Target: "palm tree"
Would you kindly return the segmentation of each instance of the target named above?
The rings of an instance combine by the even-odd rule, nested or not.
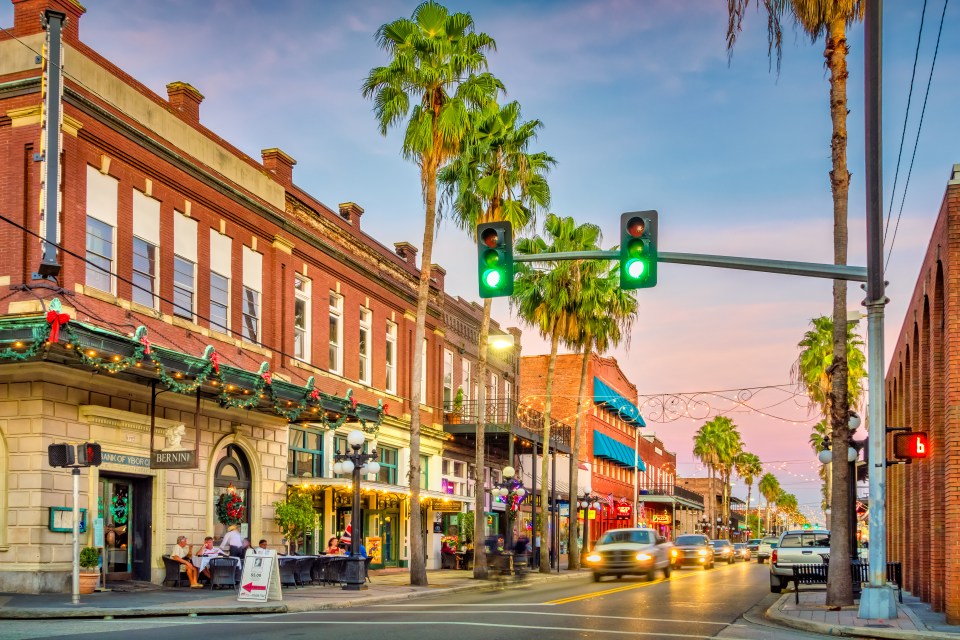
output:
[[[577,299],[583,286],[582,261],[550,263],[550,271],[538,271],[529,263],[518,263],[515,289],[511,304],[516,307],[519,317],[551,342],[545,390],[543,436],[544,448],[550,446],[551,430],[552,388],[557,352],[561,341],[568,343],[578,335],[578,318],[572,301]],[[515,245],[516,252],[522,254],[596,250],[601,237],[600,227],[587,223],[578,226],[572,217],[562,218],[550,213],[545,220],[544,231],[550,242],[539,236],[519,239]],[[549,456],[544,455],[541,467],[541,493],[540,520],[544,526],[547,522]],[[549,544],[542,544],[540,548],[540,572],[550,572]],[[539,533],[546,541],[546,529]]]
[[[746,512],[749,516],[752,493],[752,486],[755,480],[763,471],[762,463],[759,457],[755,454],[747,452],[741,452],[737,457],[735,463],[736,473],[744,482],[748,488],[748,495],[746,508]],[[755,537],[759,537],[759,532],[757,532]]]
[[[770,511],[771,503],[775,501],[781,489],[777,479],[772,473],[768,472],[759,480],[758,489],[766,500],[765,523],[765,529],[768,536],[772,531],[770,520]]]
[[[573,341],[572,347],[579,348],[582,356],[579,389],[570,463],[570,485],[569,494],[574,501],[579,491],[578,483],[579,451],[582,420],[585,410],[588,363],[594,349],[601,354],[625,339],[629,343],[630,330],[638,312],[637,300],[633,291],[625,291],[619,287],[619,272],[616,267],[605,274],[592,272],[604,268],[601,262],[583,263],[581,270],[583,281],[581,292],[574,304],[575,312],[581,315],[578,324],[579,334]],[[576,526],[570,526],[568,532],[568,565],[570,569],[579,569],[579,542]]]
[[[530,153],[528,149],[542,125],[539,120],[521,121],[519,103],[511,102],[501,107],[494,102],[470,114],[471,130],[458,157],[439,172],[438,178],[446,197],[450,201],[457,225],[475,237],[477,224],[505,220],[511,223],[515,233],[519,233],[533,222],[537,213],[548,208],[550,203],[550,190],[545,176],[556,161],[544,152]],[[488,297],[484,302],[478,345],[478,405],[475,456],[475,482],[477,487],[484,487],[485,459],[486,385],[487,349],[492,303]],[[474,576],[479,579],[486,578],[487,568],[484,545],[476,544],[474,554]],[[485,518],[475,518],[474,540],[482,540],[484,536]],[[484,491],[476,491],[475,513],[484,513],[485,496]]]
[[[710,482],[711,492],[718,461],[718,455],[716,449],[716,426],[712,421],[703,424],[694,435],[694,445],[693,454],[707,469]]]
[[[810,445],[816,454],[823,450],[828,439],[828,428],[825,420],[821,420],[813,426],[809,439]],[[822,482],[821,490],[822,494],[821,508],[825,513],[829,504],[831,493],[831,479],[832,461],[820,466],[818,473]]]
[[[728,417],[720,415],[702,425],[694,437],[694,455],[706,465],[710,473],[711,483],[715,473],[718,474],[723,484],[721,506],[721,517],[726,524],[730,520],[729,507],[730,479],[733,471],[735,459],[742,449],[742,440],[736,426]]]
[[[469,130],[467,114],[471,108],[479,108],[495,99],[503,84],[487,71],[486,52],[495,49],[495,41],[486,34],[475,32],[472,16],[462,13],[450,14],[445,7],[429,0],[415,9],[410,19],[402,18],[381,26],[376,35],[379,46],[391,56],[390,64],[372,69],[362,85],[363,96],[372,97],[381,135],[406,120],[402,156],[418,164],[425,207],[424,230],[414,338],[411,380],[419,381],[424,374],[422,351],[429,294],[432,254],[436,215],[437,174],[440,168],[461,152],[461,145]],[[410,428],[410,580],[413,585],[427,585],[422,518],[419,507],[420,481],[420,384],[413,383],[410,390],[411,421]]]
[[[847,165],[847,119],[848,111],[847,88],[847,55],[849,51],[846,36],[847,27],[863,19],[864,3],[860,0],[756,0],[765,9],[768,17],[768,57],[776,53],[778,71],[781,57],[782,30],[781,23],[786,14],[815,42],[823,36],[825,65],[830,73],[829,107],[832,121],[831,144],[832,167],[829,175],[834,207],[834,263],[845,266],[847,259],[848,237],[847,217],[850,176]],[[853,593],[850,573],[843,566],[849,556],[849,528],[853,525],[845,515],[848,497],[846,465],[833,465],[833,503],[834,525],[831,537],[831,581],[827,584],[827,606],[840,606],[853,604]],[[844,280],[833,280],[833,326],[832,339],[833,367],[830,421],[834,442],[847,442],[849,404],[848,397],[845,323],[847,302],[847,286]],[[728,0],[727,42],[731,52],[750,0]]]

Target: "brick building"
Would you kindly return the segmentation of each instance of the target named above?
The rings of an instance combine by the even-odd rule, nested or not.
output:
[[[954,165],[932,235],[888,369],[885,382],[887,424],[928,433],[931,456],[908,464],[887,467],[887,488],[888,560],[903,562],[905,589],[929,603],[934,611],[945,611],[949,624],[960,624],[960,522],[960,350],[960,195],[960,165]],[[892,457],[892,434],[887,443],[888,459]]]
[[[216,512],[220,495],[238,493],[245,507],[241,530],[255,541],[264,536],[275,548],[283,544],[272,506],[293,487],[312,494],[319,519],[307,542],[314,548],[347,525],[351,500],[346,479],[331,473],[332,452],[345,449],[345,433],[362,426],[380,454],[380,476],[364,478],[362,532],[379,565],[404,565],[409,557],[409,422],[413,410],[421,413],[424,523],[432,521],[434,502],[452,499],[441,491],[444,319],[443,270],[433,265],[433,290],[424,345],[413,346],[418,269],[415,247],[403,242],[390,251],[362,230],[362,207],[349,202],[332,209],[293,184],[294,158],[273,147],[254,160],[211,131],[201,120],[202,93],[182,81],[169,84],[166,98],[156,94],[79,40],[83,8],[74,0],[14,0],[14,28],[0,34],[0,269],[0,285],[9,290],[0,301],[0,591],[61,591],[68,585],[71,551],[60,510],[71,504],[69,471],[49,468],[45,453],[51,442],[101,442],[105,464],[83,471],[81,501],[89,525],[100,516],[106,529],[104,556],[110,577],[158,581],[162,575],[161,556],[182,533],[193,543],[224,532]],[[62,138],[59,272],[54,283],[31,278],[41,261],[41,188],[48,161],[43,154],[42,64],[36,54],[46,45],[40,17],[47,8],[65,13]],[[160,468],[153,454],[162,449],[191,451],[189,468]],[[424,348],[426,376],[411,380],[413,348]],[[412,384],[423,384],[423,404],[411,408],[408,399]],[[439,567],[439,553],[428,547],[429,563]],[[80,543],[94,545],[92,525]]]

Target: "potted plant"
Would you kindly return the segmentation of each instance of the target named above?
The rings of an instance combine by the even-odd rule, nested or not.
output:
[[[89,594],[93,593],[99,578],[99,567],[100,557],[98,549],[93,547],[86,547],[81,550],[79,557],[79,565],[81,569],[79,591],[80,594]]]
[[[455,395],[453,402],[453,410],[449,418],[449,424],[457,424],[461,423],[463,409],[464,395],[462,387],[459,387]]]

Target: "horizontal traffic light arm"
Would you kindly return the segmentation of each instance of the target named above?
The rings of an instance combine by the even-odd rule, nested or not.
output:
[[[867,281],[867,267],[786,261],[756,258],[683,253],[659,252],[657,258],[658,262],[734,269],[863,282]],[[513,258],[514,262],[548,262],[570,260],[619,260],[620,255],[619,251],[598,250],[600,251],[566,252],[531,254],[514,254]]]

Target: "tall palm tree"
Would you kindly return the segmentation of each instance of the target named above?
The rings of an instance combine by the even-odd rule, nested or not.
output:
[[[763,471],[762,463],[759,457],[755,454],[747,452],[741,452],[737,457],[735,463],[736,473],[748,487],[748,495],[746,509],[747,516],[749,516],[752,493],[752,486],[754,482]],[[755,537],[759,537],[759,532],[757,532]],[[759,517],[757,523],[759,526]]]
[[[575,310],[580,316],[578,324],[579,334],[575,336],[571,346],[581,351],[580,381],[570,463],[570,485],[569,494],[573,502],[580,491],[578,485],[579,452],[582,422],[585,411],[588,362],[594,349],[601,354],[624,340],[629,343],[630,330],[638,312],[637,299],[633,291],[621,289],[619,285],[619,272],[617,268],[607,270],[606,274],[594,272],[607,267],[602,262],[589,262],[582,265],[581,272],[583,283],[580,295],[573,301]],[[579,569],[579,542],[576,525],[568,528],[568,564],[570,569]],[[589,526],[586,518],[584,526]]]
[[[758,489],[766,500],[765,523],[766,534],[769,535],[772,531],[770,520],[770,511],[771,503],[775,501],[781,489],[778,479],[771,473],[767,472],[762,477],[758,485]]]
[[[711,491],[718,462],[716,426],[712,421],[703,424],[694,435],[694,445],[693,454],[707,469],[710,482]]]
[[[552,388],[557,354],[560,342],[568,343],[578,335],[578,317],[571,301],[577,299],[583,286],[582,261],[549,263],[549,271],[539,271],[529,263],[518,263],[516,288],[510,303],[516,307],[519,317],[551,342],[545,389],[543,437],[544,448],[550,446],[551,432]],[[516,253],[525,254],[597,250],[602,234],[598,225],[586,223],[579,226],[572,217],[560,217],[550,213],[545,220],[544,232],[549,241],[538,235],[531,238],[521,238],[515,244]],[[544,455],[541,467],[541,496],[540,515],[542,540],[546,541],[549,456]],[[540,572],[550,572],[549,544],[540,544]]]
[[[743,449],[742,437],[736,425],[727,416],[717,416],[713,421],[718,425],[717,438],[717,464],[723,485],[722,512],[723,521],[725,526],[731,521],[730,498],[731,494],[731,480],[737,458]],[[725,528],[725,536],[729,539],[729,528]]]
[[[830,73],[829,108],[832,122],[831,143],[832,166],[829,175],[834,207],[834,264],[845,265],[847,261],[848,235],[848,200],[850,175],[847,164],[847,118],[848,114],[847,83],[848,76],[847,57],[849,50],[846,37],[846,28],[863,19],[865,3],[861,0],[756,0],[765,9],[768,19],[768,57],[776,53],[778,71],[781,57],[782,19],[788,18],[815,42],[823,37],[825,65]],[[850,572],[843,567],[850,555],[848,531],[853,525],[846,514],[848,469],[846,465],[833,465],[833,534],[831,538],[831,580],[827,586],[827,606],[841,606],[853,604],[853,592]],[[847,442],[849,401],[848,402],[846,331],[847,286],[844,280],[833,280],[832,378],[830,423],[834,442]],[[728,0],[727,51],[732,51],[750,0]]]
[[[410,580],[413,585],[427,585],[422,517],[420,509],[420,381],[424,373],[422,350],[429,293],[434,232],[436,224],[437,174],[440,168],[460,153],[462,143],[469,130],[467,112],[491,102],[503,87],[501,82],[487,72],[487,52],[495,49],[495,40],[483,33],[476,33],[471,15],[451,12],[430,0],[419,5],[409,19],[402,18],[381,26],[376,33],[378,44],[392,58],[387,65],[371,69],[362,86],[363,95],[373,99],[375,115],[383,136],[392,127],[406,123],[401,155],[418,165],[425,208],[424,230],[414,338],[410,396],[411,415],[410,434]]]
[[[522,121],[518,102],[511,102],[503,106],[493,103],[470,113],[471,127],[460,155],[438,173],[438,179],[453,211],[456,224],[475,237],[478,224],[502,220],[509,221],[517,235],[534,222],[537,213],[547,209],[550,203],[550,190],[545,176],[555,163],[555,159],[543,152],[530,153],[528,148],[542,126],[540,120]],[[481,326],[478,338],[478,367],[477,427],[475,449],[475,482],[477,487],[484,487],[485,447],[487,343],[493,299],[487,298],[484,302]],[[474,552],[474,576],[479,579],[486,578],[487,568],[484,545],[476,544]],[[482,540],[485,532],[485,517],[475,519],[474,540]],[[475,514],[484,513],[485,496],[484,491],[476,491]]]

